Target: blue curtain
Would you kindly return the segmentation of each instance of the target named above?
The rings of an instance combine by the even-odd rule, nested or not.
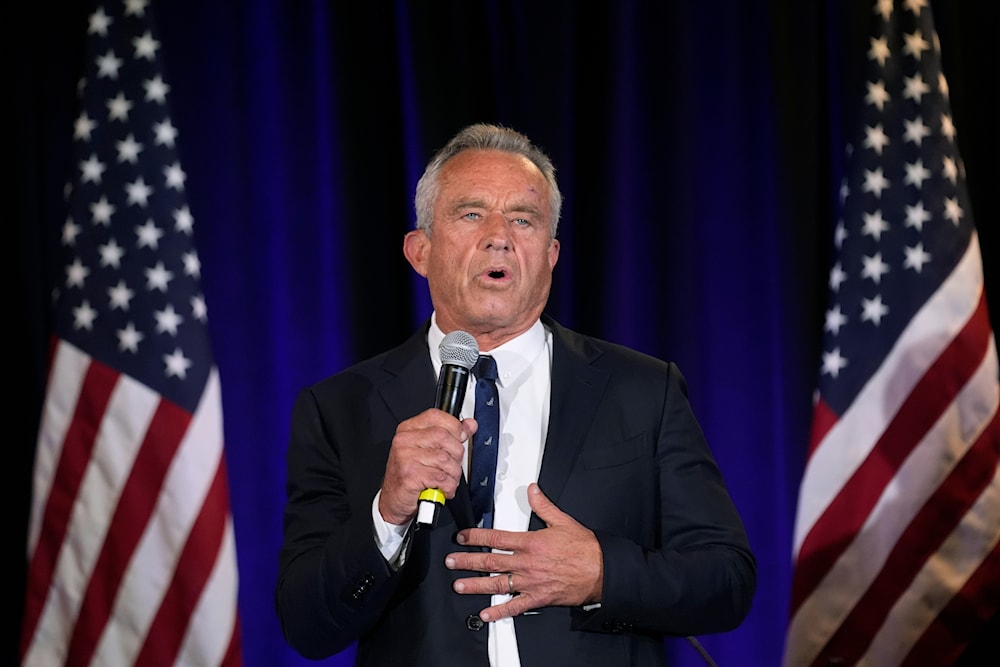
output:
[[[431,311],[424,284],[401,256],[402,235],[412,226],[412,193],[425,161],[457,128],[474,121],[500,122],[525,132],[553,155],[566,199],[560,237],[563,247],[548,312],[564,324],[678,362],[690,383],[692,400],[744,519],[759,563],[759,588],[750,617],[737,631],[699,638],[720,665],[776,665],[782,652],[791,574],[791,531],[817,372],[842,137],[863,86],[857,68],[864,56],[871,2],[615,2],[458,0],[373,2],[153,1],[201,260],[211,331],[222,380],[227,456],[240,571],[244,654],[247,667],[309,665],[284,645],[272,604],[284,495],[284,456],[291,403],[298,389],[402,340]],[[16,435],[8,480],[17,500],[10,550],[18,555],[9,615],[19,619],[33,449],[45,379],[51,254],[58,232],[87,9],[73,6],[58,13],[34,8],[8,32],[14,58],[5,59],[16,121],[5,132],[11,141],[15,176],[4,181],[15,208],[16,251],[14,293],[20,392],[15,401]],[[985,263],[995,330],[999,328],[997,204],[989,198],[998,178],[996,110],[987,104],[998,67],[994,3],[936,3],[936,15]],[[666,641],[674,665],[704,664],[692,647],[680,639]],[[17,624],[4,632],[3,663],[16,663]],[[348,666],[350,652],[322,663]]]

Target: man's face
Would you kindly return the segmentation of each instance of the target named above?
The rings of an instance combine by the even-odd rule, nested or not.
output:
[[[404,253],[416,271],[427,278],[439,326],[446,332],[462,329],[475,336],[485,351],[528,329],[542,313],[548,298],[553,270],[558,258],[559,242],[550,237],[551,215],[548,186],[540,170],[526,158],[495,150],[467,150],[449,160],[440,173],[440,191],[434,206],[432,230],[430,237],[417,229],[408,233],[404,242]]]

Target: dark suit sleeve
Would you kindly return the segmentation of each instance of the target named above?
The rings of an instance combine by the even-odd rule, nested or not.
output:
[[[579,610],[573,615],[576,629],[603,632],[636,632],[660,635],[694,635],[732,630],[742,622],[749,610],[756,584],[756,567],[744,528],[688,400],[685,381],[677,367],[670,363],[654,453],[658,470],[659,520],[658,534],[651,545],[639,544],[614,530],[594,529],[603,551],[604,567],[603,597],[600,609],[589,612]]]
[[[375,622],[397,585],[399,575],[388,566],[375,543],[370,508],[380,481],[369,472],[359,473],[361,461],[346,461],[358,456],[345,454],[339,439],[361,435],[338,431],[325,421],[314,390],[308,388],[300,394],[294,406],[288,455],[287,496],[284,519],[284,540],[279,559],[276,606],[286,641],[305,657],[316,659],[331,655],[347,647]],[[352,483],[350,493],[345,479],[364,480],[359,484]]]

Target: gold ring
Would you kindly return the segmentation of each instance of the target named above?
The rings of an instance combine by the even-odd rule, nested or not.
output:
[[[513,573],[507,573],[508,587],[508,594],[512,596],[515,595],[515,590],[513,582]]]

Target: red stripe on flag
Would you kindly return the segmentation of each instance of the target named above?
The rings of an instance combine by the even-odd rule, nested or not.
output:
[[[203,589],[217,563],[223,537],[227,531],[228,495],[224,463],[220,458],[219,465],[203,505],[177,562],[172,579],[155,617],[147,633],[146,639],[136,660],[137,665],[161,663],[170,665],[175,661],[192,615],[199,600]]]
[[[993,479],[998,459],[996,448],[1000,425],[995,415],[990,427],[985,430],[923,506],[901,535],[878,575],[813,662],[813,667],[823,667],[833,656],[844,664],[853,664],[864,654],[874,637],[870,629],[880,627],[888,613],[919,572],[945,541]]]
[[[837,422],[838,417],[824,400],[819,399],[814,407],[807,455],[807,459],[810,459],[817,449],[822,441]]]
[[[229,645],[221,663],[219,667],[242,667],[241,638],[241,630],[238,616],[237,615],[230,639]]]
[[[815,522],[803,542],[796,564],[792,590],[791,609],[793,616],[852,542],[900,465],[933,425],[979,366],[989,346],[992,335],[986,307],[985,294],[981,294],[977,308],[968,322],[915,386],[870,453]]]
[[[72,420],[67,430],[43,514],[37,543],[29,561],[25,613],[22,626],[21,657],[24,657],[35,633],[53,581],[53,575],[66,535],[73,508],[85,473],[89,464],[95,441],[111,396],[119,378],[119,374],[104,364],[92,360],[89,365],[80,389]]]
[[[146,434],[120,497],[99,556],[92,572],[68,648],[67,664],[89,665],[111,612],[122,580],[137,546],[154,511],[169,467],[191,421],[191,415],[168,401],[161,400],[151,420]]]
[[[46,386],[49,386],[52,380],[52,375],[54,371],[54,362],[56,355],[61,343],[59,336],[53,335],[49,337],[49,349],[47,363]]]

